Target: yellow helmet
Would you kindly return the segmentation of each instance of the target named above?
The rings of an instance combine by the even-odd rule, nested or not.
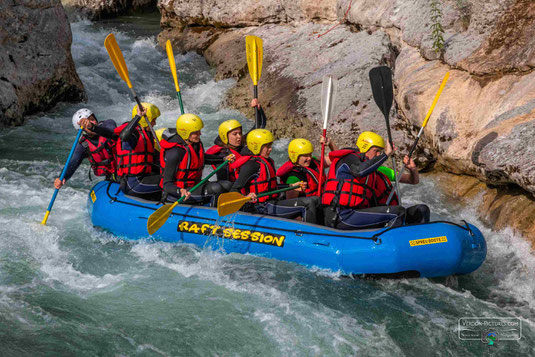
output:
[[[383,149],[385,148],[385,144],[383,138],[379,135],[373,132],[365,131],[360,134],[357,140],[356,144],[359,149],[361,153],[366,153],[372,146],[376,146]]]
[[[190,113],[186,113],[178,117],[176,124],[176,128],[177,132],[183,140],[187,140],[192,132],[200,131],[204,126],[202,119],[198,116]]]
[[[161,128],[156,130],[155,131],[156,135],[158,139],[159,142],[160,140],[161,142],[163,133],[165,130],[169,130],[166,128]],[[158,150],[159,150],[159,146],[156,145],[156,139],[154,139],[155,149]]]
[[[288,154],[291,162],[295,164],[297,161],[300,155],[312,154],[314,147],[310,141],[302,138],[298,138],[291,141],[288,146]]]
[[[224,121],[224,122],[220,124],[218,131],[220,139],[221,139],[224,144],[228,144],[228,138],[227,134],[231,131],[242,127],[241,123],[235,119],[231,119],[231,120]]]
[[[254,129],[248,133],[247,138],[247,145],[249,149],[253,154],[258,155],[260,152],[263,145],[271,143],[274,141],[274,137],[270,131],[263,129]]]
[[[143,108],[147,110],[147,118],[151,121],[157,118],[161,115],[159,108],[155,105],[147,102],[142,102],[141,104]],[[143,127],[147,127],[148,125],[146,122],[145,118],[143,118],[139,120],[139,125]],[[138,114],[137,111],[137,104],[133,107],[132,114],[132,119]]]

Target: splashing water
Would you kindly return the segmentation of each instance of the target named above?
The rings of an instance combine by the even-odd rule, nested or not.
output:
[[[443,279],[385,280],[372,281],[347,279],[331,272],[306,268],[293,264],[245,255],[227,255],[186,245],[146,241],[126,242],[92,227],[85,208],[87,193],[92,184],[87,177],[88,164],[84,163],[59,195],[46,227],[39,225],[53,190],[52,181],[59,173],[75,136],[70,117],[78,109],[85,106],[94,111],[99,119],[113,119],[120,123],[128,120],[134,104],[125,85],[118,77],[103,46],[103,40],[110,31],[115,33],[128,65],[132,82],[142,100],[155,103],[163,111],[157,127],[172,127],[180,112],[164,51],[157,46],[158,17],[144,15],[94,24],[87,21],[73,23],[73,54],[78,71],[89,95],[88,104],[60,104],[50,114],[34,116],[25,126],[0,131],[0,355],[151,355],[166,356],[217,355],[365,355],[405,356],[436,355],[483,355],[489,347],[479,341],[460,341],[456,323],[460,317],[517,317],[523,322],[523,338],[519,341],[498,341],[491,351],[503,355],[535,355],[535,327],[533,321],[535,306],[535,261],[526,242],[509,231],[494,232],[482,227],[488,243],[488,258],[484,265],[472,275]],[[231,80],[215,82],[211,71],[202,58],[194,54],[179,55],[175,54],[186,111],[198,113],[204,120],[203,140],[208,147],[216,134],[218,123],[231,118],[247,121],[238,112],[220,107],[222,96],[235,83]],[[403,189],[406,204],[425,202],[430,205],[435,218],[455,220],[466,219],[480,226],[474,208],[460,206],[438,193],[432,180],[423,178],[421,185]],[[285,159],[286,140],[276,143],[274,150],[275,158],[280,165]]]

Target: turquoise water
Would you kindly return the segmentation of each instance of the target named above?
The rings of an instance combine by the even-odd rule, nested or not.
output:
[[[406,203],[426,202],[431,206],[435,217],[455,220],[466,219],[480,226],[488,239],[489,253],[486,263],[472,275],[444,279],[388,280],[353,280],[334,273],[252,256],[226,255],[189,246],[149,242],[126,242],[92,227],[85,209],[87,193],[94,182],[88,180],[86,162],[59,195],[46,227],[39,225],[53,192],[52,181],[59,174],[76,134],[70,119],[75,110],[85,106],[94,110],[99,119],[114,119],[119,123],[128,120],[133,104],[126,86],[117,75],[103,46],[103,41],[108,32],[114,32],[123,51],[133,84],[142,100],[157,103],[163,114],[156,128],[173,126],[179,112],[165,52],[156,45],[155,37],[159,30],[157,17],[124,17],[119,20],[95,24],[85,21],[73,23],[73,54],[78,71],[89,95],[88,104],[57,106],[53,112],[32,117],[25,126],[0,131],[0,356],[260,356],[300,356],[349,355],[368,356],[491,355],[524,356],[535,355],[535,332],[533,319],[535,307],[535,260],[526,241],[508,231],[491,232],[478,221],[473,208],[462,206],[437,193],[434,182],[424,178],[421,184],[406,191]],[[186,110],[197,113],[205,120],[204,143],[211,143],[220,122],[230,118],[246,119],[237,112],[221,107],[221,98],[234,82],[230,80],[214,82],[212,72],[199,55],[175,53]],[[490,347],[480,341],[460,341],[456,324],[461,317],[513,317],[522,319],[524,337],[519,341],[498,341],[497,346]],[[287,139],[275,144],[276,159],[282,163]]]

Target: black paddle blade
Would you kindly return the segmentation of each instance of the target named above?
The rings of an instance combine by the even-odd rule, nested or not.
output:
[[[371,69],[369,73],[370,81],[372,89],[372,93],[375,101],[387,120],[388,121],[389,114],[393,101],[392,73],[390,68],[385,66],[379,66]]]

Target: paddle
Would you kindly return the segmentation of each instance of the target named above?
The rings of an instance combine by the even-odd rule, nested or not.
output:
[[[219,196],[217,208],[218,214],[220,216],[225,216],[237,212],[243,205],[252,199],[237,192],[227,192],[229,193],[224,193]],[[272,191],[256,195],[258,198],[295,189],[299,187],[293,187],[288,187]]]
[[[390,111],[393,101],[393,97],[392,74],[390,68],[385,66],[371,68],[369,74],[373,97],[377,105],[383,113],[385,118],[388,137],[391,146],[394,147],[390,129],[389,118]],[[397,180],[394,184],[399,200],[399,204],[401,207],[401,197],[398,186]],[[396,164],[394,155],[391,155],[394,172],[394,176],[397,177],[396,168]]]
[[[127,84],[134,98],[138,105],[140,111],[142,111],[143,107],[134,89],[130,80],[127,67],[122,53],[117,43],[114,35],[111,32],[106,38],[104,42],[105,47],[116,70],[120,76]],[[154,137],[155,141],[159,146],[159,141],[153,128],[151,123],[145,114],[145,120],[148,126]]]
[[[323,77],[321,102],[322,104],[321,108],[324,120],[323,129],[322,133],[323,141],[321,150],[320,171],[318,190],[317,195],[321,196],[322,187],[321,183],[323,179],[324,171],[324,164],[326,133],[327,127],[327,123],[332,114],[336,95],[336,84],[337,80],[330,75],[328,75]]]
[[[179,102],[181,113],[182,114],[184,114],[184,109],[183,105],[182,98],[178,82],[177,74],[176,65],[173,52],[172,47],[170,40],[167,40],[166,45],[166,50],[172,75],[174,80],[177,96]]]
[[[258,90],[257,85],[259,80],[260,80],[262,68],[263,50],[263,43],[261,38],[254,36],[248,35],[250,36],[246,36],[246,54],[249,73],[253,83],[254,87],[254,98],[257,99],[258,97]],[[260,118],[258,107],[255,106],[255,128],[259,128]]]
[[[438,91],[435,96],[431,106],[427,113],[427,114],[424,120],[421,128],[410,150],[408,155],[409,159],[410,159],[418,143],[420,137],[423,133],[424,129],[425,128],[443,90],[448,80],[450,74],[451,73],[447,72],[444,77]],[[402,175],[405,168],[404,162],[401,169],[399,172],[399,176],[400,177],[396,176],[396,182],[398,182]],[[391,192],[387,200],[386,204],[389,204],[393,196],[393,192]]]
[[[65,177],[66,172],[75,150],[77,143],[78,143],[83,130],[81,127],[78,131],[77,135],[73,144],[66,162],[64,166],[59,179],[61,180],[62,182]],[[46,212],[44,217],[41,223],[42,225],[46,225],[49,215],[59,191],[60,190],[56,188],[54,192]]]
[[[147,223],[147,230],[150,235],[154,234],[157,231],[163,226],[171,214],[173,210],[178,204],[184,200],[185,196],[181,196],[177,201],[172,204],[167,204],[157,209],[154,213],[149,216]],[[226,161],[221,164],[213,171],[209,175],[203,179],[189,190],[190,193],[194,191],[199,187],[208,181],[212,176],[229,163],[229,161]]]

